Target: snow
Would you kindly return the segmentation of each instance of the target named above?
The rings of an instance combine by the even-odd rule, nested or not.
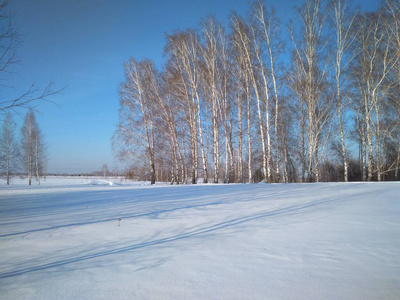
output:
[[[400,183],[388,183],[256,184],[170,186],[166,185],[150,186],[146,183],[129,183],[108,179],[49,178],[41,185],[28,187],[16,179],[9,188],[1,181],[0,192],[0,299],[400,299]]]

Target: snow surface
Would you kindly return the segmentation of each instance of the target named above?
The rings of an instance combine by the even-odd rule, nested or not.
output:
[[[144,183],[129,184],[112,180],[65,178],[48,178],[42,185],[27,187],[17,180],[8,188],[2,181],[0,188],[0,299],[400,299],[400,183],[247,184],[225,185],[149,186]]]

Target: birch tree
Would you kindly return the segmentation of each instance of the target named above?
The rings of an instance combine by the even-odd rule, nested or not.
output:
[[[19,151],[18,145],[15,139],[15,131],[16,123],[14,122],[11,114],[7,113],[4,120],[0,137],[0,168],[4,173],[6,180],[7,185],[11,184],[10,183],[10,179],[11,175],[15,172],[16,168]]]
[[[293,24],[289,32],[292,45],[289,68],[284,67],[285,60],[280,55],[285,50],[279,21],[274,12],[260,0],[252,1],[247,18],[232,12],[227,30],[212,16],[200,24],[200,30],[190,29],[167,34],[165,52],[167,59],[164,67],[158,71],[152,62],[137,62],[129,66],[127,80],[121,87],[122,105],[118,133],[124,143],[123,151],[145,159],[150,176],[177,183],[189,181],[196,184],[200,173],[205,184],[211,174],[214,182],[252,182],[262,177],[267,182],[288,182],[303,181],[338,180],[343,168],[340,180],[355,180],[353,157],[354,153],[350,143],[351,128],[356,129],[362,155],[362,178],[384,180],[393,174],[397,177],[400,164],[400,111],[398,103],[400,64],[399,11],[397,2],[387,1],[386,10],[362,15],[351,14],[347,0],[334,0],[329,3],[323,0],[307,0],[297,9],[298,19],[296,31]],[[333,150],[340,154],[340,161],[333,162],[329,156],[327,144],[337,147]],[[337,133],[331,129],[337,125]]]
[[[374,173],[379,182],[382,178],[383,167],[382,156],[382,113],[386,104],[388,92],[390,87],[388,84],[388,77],[395,66],[397,58],[391,50],[391,46],[394,36],[384,19],[385,17],[382,12],[366,14],[360,17],[357,23],[361,33],[357,35],[357,48],[358,54],[356,58],[354,70],[355,74],[360,74],[354,77],[357,83],[360,95],[361,101],[358,108],[360,124],[360,135],[362,151],[362,174],[363,180],[372,180]]]
[[[294,52],[292,58],[294,67],[290,87],[296,95],[299,102],[301,114],[301,130],[302,150],[303,178],[305,172],[304,168],[306,165],[307,181],[319,181],[319,157],[322,149],[324,134],[326,140],[327,136],[325,130],[329,122],[331,116],[332,102],[328,92],[327,81],[327,69],[328,63],[324,58],[326,47],[326,41],[324,41],[323,32],[326,15],[323,11],[324,9],[320,0],[307,0],[303,6],[298,11],[302,25],[302,34],[296,39],[292,28],[291,33],[291,37],[294,48]]]
[[[20,143],[21,159],[22,165],[26,172],[28,179],[28,184],[31,185],[32,183],[32,177],[35,176],[36,178],[37,184],[40,184],[40,178],[46,166],[47,158],[46,148],[43,135],[36,120],[36,118],[33,110],[32,109],[28,111],[25,117],[23,125],[21,129],[21,139]]]
[[[234,72],[231,58],[230,60],[228,39],[225,30],[222,26],[219,26],[217,33],[220,41],[218,66],[217,71],[219,83],[220,105],[220,118],[223,124],[225,141],[225,168],[226,172],[225,181],[227,183],[235,182],[235,156],[233,131],[235,116],[235,112],[237,108],[233,100],[234,96],[233,77],[232,72]]]
[[[336,0],[332,3],[331,10],[331,19],[334,27],[335,37],[335,46],[334,51],[335,57],[333,61],[336,87],[336,110],[339,128],[340,139],[342,160],[344,172],[344,181],[348,182],[348,173],[347,150],[344,131],[344,124],[343,115],[347,115],[345,110],[348,106],[348,102],[345,97],[344,93],[344,89],[346,86],[347,79],[345,74],[348,73],[348,67],[354,55],[348,55],[355,38],[357,31],[353,30],[356,14],[351,15],[346,0]]]
[[[244,165],[245,159],[243,158],[246,139],[246,130],[247,132],[248,164],[247,171],[249,174],[249,182],[251,182],[252,168],[251,163],[252,159],[251,155],[252,151],[251,142],[251,130],[252,124],[250,116],[251,116],[251,108],[250,110],[251,102],[251,90],[246,61],[241,48],[240,37],[238,30],[244,30],[243,23],[239,22],[230,37],[230,53],[232,61],[232,70],[233,80],[235,84],[235,91],[237,114],[237,164],[238,182],[245,182],[244,174],[245,175]]]
[[[164,158],[170,157],[169,163],[171,178],[171,184],[175,183],[178,184],[183,181],[182,176],[184,176],[184,163],[182,157],[181,146],[178,137],[178,119],[181,118],[181,111],[184,109],[181,103],[174,98],[171,91],[169,88],[173,89],[171,82],[173,79],[168,71],[161,74],[154,70],[154,65],[150,65],[151,69],[149,71],[154,74],[153,78],[150,82],[150,88],[153,92],[154,96],[154,103],[157,107],[158,116],[156,124],[159,139],[164,139],[168,142],[169,146]],[[165,144],[161,146],[165,149]]]
[[[263,174],[265,182],[271,182],[271,158],[272,152],[271,147],[271,143],[270,100],[271,95],[268,77],[269,70],[263,59],[265,55],[262,34],[253,23],[249,26],[251,34],[250,37],[255,59],[253,66],[255,67],[253,72],[250,74],[253,81],[253,87],[255,90],[257,102],[257,106],[259,126],[262,148]],[[255,89],[259,88],[260,92]],[[265,114],[265,120],[264,117],[264,112]]]
[[[155,111],[154,100],[149,82],[154,74],[151,73],[152,67],[150,61],[143,61],[139,62],[132,58],[125,64],[125,80],[120,87],[120,103],[119,122],[115,139],[120,142],[117,147],[120,158],[127,159],[130,155],[135,154],[137,149],[144,151],[148,164],[148,168],[151,184],[154,184],[156,180],[155,165]]]
[[[224,28],[214,17],[208,17],[202,24],[202,29],[203,45],[199,48],[201,53],[202,71],[202,76],[203,82],[202,84],[203,96],[208,104],[210,113],[213,150],[212,157],[213,157],[214,183],[218,183],[219,177],[220,149],[220,128],[223,127],[223,132],[225,144],[225,177],[224,182],[228,183],[234,181],[234,153],[232,139],[232,117],[231,113],[232,109],[230,86],[231,82],[230,77],[231,63],[228,57],[228,45]]]
[[[220,30],[220,26],[213,17],[209,17],[202,25],[202,31],[205,46],[200,47],[202,58],[204,64],[203,73],[204,84],[202,85],[204,93],[204,97],[208,99],[211,115],[212,130],[213,160],[213,165],[214,171],[213,182],[218,184],[219,176],[219,159],[220,155],[219,150],[219,140],[220,114],[220,109],[219,105],[222,100],[219,93],[219,85],[218,70],[219,50],[221,45],[218,32]]]
[[[243,161],[243,125],[242,121],[243,115],[243,104],[246,97],[244,91],[246,90],[243,86],[243,73],[242,68],[238,66],[237,62],[233,67],[233,80],[236,85],[235,93],[236,93],[237,121],[237,143],[238,147],[236,152],[237,154],[237,182],[242,183],[244,182]]]
[[[189,30],[187,34],[183,36],[184,38],[180,40],[182,49],[181,55],[182,55],[181,59],[183,63],[183,67],[187,77],[191,94],[191,100],[194,105],[196,116],[197,125],[198,133],[199,134],[198,139],[200,146],[201,155],[203,170],[203,183],[208,183],[208,164],[207,157],[205,151],[203,128],[202,115],[201,113],[202,109],[202,100],[200,96],[200,91],[201,81],[199,63],[199,57],[200,39],[197,33],[193,31]]]
[[[400,93],[400,18],[400,2],[386,0],[386,5],[385,7],[388,14],[389,24],[388,24],[391,32],[393,35],[392,44],[393,54],[395,58],[394,66],[392,71],[393,75],[393,82],[394,90],[392,94],[390,106],[396,111],[397,116],[397,120],[396,124],[398,128],[392,131],[395,133],[397,132],[397,136],[390,135],[390,139],[394,141],[397,139],[397,155],[396,159],[394,163],[394,168],[395,172],[394,176],[396,180],[400,180],[399,172],[400,164],[400,103],[399,99]]]
[[[183,111],[185,122],[189,130],[189,143],[191,166],[191,183],[196,185],[198,176],[198,131],[203,128],[197,125],[201,124],[198,119],[200,112],[199,94],[200,82],[199,74],[195,74],[193,70],[199,70],[197,65],[198,61],[193,59],[197,54],[198,49],[192,49],[189,42],[190,38],[187,33],[181,32],[167,36],[167,41],[166,51],[168,55],[168,64],[171,74],[174,74],[174,81],[171,86],[175,97],[186,107]],[[201,142],[204,155],[203,168],[205,159],[204,146]],[[192,54],[191,50],[195,50],[196,54]],[[202,133],[200,138],[202,141]]]
[[[232,26],[235,44],[240,54],[243,58],[245,69],[252,87],[252,91],[254,94],[256,102],[259,128],[262,148],[262,167],[264,176],[270,175],[270,170],[267,158],[266,140],[265,133],[265,124],[262,104],[263,100],[259,90],[258,78],[255,64],[261,62],[260,51],[258,42],[256,39],[255,33],[252,28],[245,24],[245,22],[237,15],[233,15],[232,20]],[[264,68],[261,64],[258,69],[264,72]],[[270,93],[265,89],[265,98]],[[251,145],[249,141],[249,156],[251,152]],[[268,88],[265,84],[263,88]],[[251,101],[249,97],[247,101]]]
[[[169,131],[170,140],[175,142],[175,147],[176,151],[173,155],[177,156],[175,163],[175,167],[177,176],[176,179],[181,183],[185,182],[189,176],[188,167],[190,161],[193,156],[194,150],[191,146],[192,136],[196,140],[197,137],[191,128],[196,128],[196,123],[191,122],[194,111],[190,106],[188,107],[185,99],[188,99],[188,91],[181,73],[180,73],[176,67],[171,65],[173,61],[169,60],[163,74],[164,90],[164,102],[162,110],[164,115],[163,119],[167,122]],[[198,179],[192,176],[191,181],[196,180]],[[191,172],[191,176],[196,173]],[[194,167],[192,163],[192,172]]]
[[[33,135],[33,141],[34,171],[36,178],[36,182],[39,186],[40,184],[40,179],[44,172],[47,164],[47,153],[45,141],[44,136],[42,132],[37,123],[36,124],[35,128],[34,126]]]
[[[251,3],[251,14],[255,20],[254,25],[258,30],[263,47],[267,53],[261,56],[266,58],[268,62],[268,70],[265,66],[262,71],[266,100],[266,111],[267,117],[266,124],[268,154],[267,161],[268,167],[272,158],[272,154],[269,119],[269,100],[270,94],[275,107],[273,112],[274,118],[274,134],[275,148],[274,155],[276,178],[279,182],[280,173],[279,160],[280,162],[279,139],[279,97],[276,64],[277,59],[283,48],[283,44],[280,35],[280,24],[279,19],[275,16],[275,12],[273,9],[269,10],[265,7],[263,1],[259,0]],[[271,86],[272,92],[269,92],[269,86]],[[272,177],[270,173],[268,177]]]
[[[247,132],[247,148],[248,156],[247,160],[248,170],[248,182],[252,182],[252,124],[252,98],[253,92],[256,96],[258,105],[261,109],[261,100],[258,91],[257,82],[254,73],[253,58],[251,53],[250,38],[250,34],[248,26],[240,16],[234,13],[231,19],[232,37],[232,42],[233,51],[236,52],[239,74],[244,77],[242,81],[244,94],[246,99],[246,110]],[[259,109],[259,119],[262,112]],[[263,153],[265,155],[265,147]],[[265,146],[265,140],[263,144]],[[261,126],[263,128],[262,123]]]
[[[34,171],[34,143],[33,139],[34,133],[35,121],[34,114],[31,109],[26,115],[24,121],[23,127],[21,129],[21,143],[20,147],[21,151],[21,157],[22,163],[27,175],[28,179],[28,184],[31,185],[32,181],[32,175]]]

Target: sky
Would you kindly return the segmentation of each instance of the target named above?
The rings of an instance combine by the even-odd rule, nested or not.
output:
[[[7,88],[2,88],[2,97],[12,97],[21,94],[33,85],[39,89],[44,89],[50,82],[54,82],[54,89],[65,88],[62,93],[51,98],[57,105],[45,102],[38,106],[37,120],[46,140],[49,156],[48,173],[84,173],[101,170],[104,163],[111,170],[125,168],[124,164],[118,163],[114,156],[111,145],[111,139],[117,125],[119,104],[118,86],[124,79],[123,63],[132,56],[136,59],[152,59],[160,68],[165,60],[163,54],[165,42],[165,33],[171,33],[176,30],[191,28],[198,28],[201,20],[211,14],[227,24],[227,19],[233,10],[244,16],[248,6],[245,0],[90,0],[11,0],[7,9],[12,13],[12,21],[21,37],[22,43],[17,52],[19,63],[13,66],[11,75],[6,78]],[[301,5],[302,1],[290,0],[266,0],[265,4],[273,6],[284,24],[294,15],[293,6]],[[379,7],[380,0],[368,1],[356,0],[355,5],[359,4],[370,11]],[[21,115],[15,115],[14,119],[18,125],[17,136],[26,111],[19,111]]]

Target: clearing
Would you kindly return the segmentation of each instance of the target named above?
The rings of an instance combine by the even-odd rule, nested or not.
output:
[[[0,299],[400,299],[400,183],[354,183],[193,185],[180,186],[128,184],[109,181],[62,178],[50,178],[40,186],[28,187],[17,182],[8,188],[1,181],[0,192]]]

